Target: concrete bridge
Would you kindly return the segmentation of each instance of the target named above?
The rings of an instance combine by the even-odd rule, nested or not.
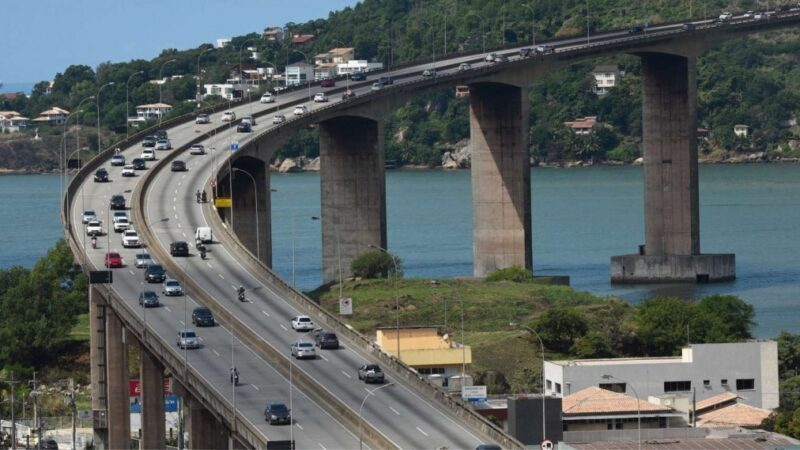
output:
[[[147,288],[138,269],[132,267],[133,255],[141,250],[121,250],[128,267],[113,270],[113,283],[93,283],[90,294],[93,406],[98,447],[125,448],[129,436],[127,347],[138,346],[141,356],[139,370],[142,383],[142,448],[163,448],[165,436],[161,379],[168,372],[186,401],[182,404],[191,448],[265,448],[293,440],[302,448],[354,448],[362,440],[372,448],[471,448],[482,442],[496,442],[509,449],[522,445],[423,378],[271,273],[269,161],[279,143],[298,129],[316,124],[320,132],[324,280],[338,278],[338,256],[345,271],[351,260],[371,245],[386,247],[383,120],[396,107],[418,92],[456,85],[470,86],[470,117],[473,158],[474,267],[477,277],[514,264],[533,269],[529,166],[527,151],[527,85],[538,77],[583,58],[620,53],[640,55],[643,63],[646,243],[638,254],[612,257],[612,281],[731,280],[735,275],[733,255],[705,255],[700,253],[695,122],[695,57],[723,40],[798,24],[800,13],[795,9],[763,21],[738,18],[720,26],[698,21],[694,30],[685,30],[678,24],[653,27],[640,36],[619,32],[553,42],[554,54],[519,59],[517,49],[506,49],[510,62],[493,65],[482,62],[484,54],[460,55],[436,63],[437,77],[422,77],[421,72],[433,63],[410,65],[390,73],[396,84],[372,93],[370,87],[377,74],[364,83],[351,83],[357,97],[324,105],[310,104],[311,113],[274,127],[267,118],[280,111],[290,117],[294,105],[308,102],[306,86],[283,94],[275,105],[240,104],[230,107],[240,116],[251,114],[260,118],[254,134],[237,134],[230,123],[219,125],[222,107],[210,111],[213,123],[202,128],[186,116],[163,123],[175,146],[140,176],[123,180],[112,168],[112,183],[92,184],[91,171],[109,164],[110,148],[84,167],[69,186],[62,208],[69,242],[86,271],[102,268],[104,253],[115,248],[109,233],[96,250],[88,247],[80,212],[93,207],[109,226],[108,198],[113,194],[129,195],[134,224],[154,258],[185,286],[186,297],[162,299],[162,307],[148,310],[137,305],[138,293]],[[308,313],[318,326],[336,331],[346,348],[314,361],[295,363],[288,357],[288,346],[301,336],[287,328],[290,317]],[[199,350],[179,350],[174,347],[176,330],[189,326],[189,310],[201,304],[211,308],[221,326],[197,330],[203,342]],[[192,240],[195,227],[209,225],[216,235],[207,262],[197,257],[175,258],[168,253],[170,241]],[[353,379],[357,366],[364,361],[381,364],[394,386],[376,393]],[[292,404],[295,422],[289,427],[271,427],[263,422],[263,407],[270,400]],[[195,204],[194,191],[203,187],[210,192],[213,179],[219,198],[232,197],[232,209]],[[138,157],[138,143],[147,130],[122,142],[123,156]],[[243,385],[231,387],[227,372],[232,364],[241,369]],[[203,142],[212,154],[201,156],[186,156],[189,145]],[[188,173],[168,173],[169,162],[177,158],[187,161]],[[247,302],[235,301],[235,287],[248,286]],[[227,149],[234,139],[241,143],[233,157]],[[471,70],[457,71],[461,61],[473,64]]]

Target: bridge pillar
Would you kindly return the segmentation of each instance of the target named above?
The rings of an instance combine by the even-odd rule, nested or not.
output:
[[[93,422],[93,442],[96,449],[102,450],[108,448],[107,411],[106,380],[106,305],[105,301],[96,288],[90,285],[89,294],[90,340],[90,374],[92,398]]]
[[[645,244],[638,254],[611,257],[611,282],[624,283],[673,282],[703,282],[731,280],[735,278],[735,259],[733,254],[700,254],[698,171],[696,129],[696,58],[665,54],[643,54],[642,59],[643,97],[643,128],[645,195]]]
[[[269,172],[267,163],[259,159],[245,156],[233,160],[233,176],[232,181],[226,176],[218,185],[218,196],[223,197],[228,196],[231,188],[233,189],[233,212],[229,209],[221,209],[224,221],[229,224],[233,221],[233,231],[241,242],[253,255],[260,256],[260,260],[270,268],[272,263],[271,228],[270,215],[271,209]]]
[[[470,125],[472,156],[473,254],[474,276],[483,277],[495,270],[517,265],[532,271],[531,193],[530,166],[527,145],[528,113],[527,90],[515,86],[492,83],[470,84]]]
[[[160,363],[144,346],[140,346],[141,425],[143,430],[140,445],[141,450],[161,449],[165,448],[166,442],[164,393],[163,388],[163,367]]]
[[[108,449],[128,449],[131,441],[130,421],[128,350],[124,335],[125,331],[121,321],[111,308],[106,308],[106,331],[107,387]]]
[[[339,267],[343,278],[350,276],[350,264],[355,258],[369,250],[369,245],[387,248],[384,152],[384,127],[379,121],[359,117],[338,117],[319,123],[320,147],[321,218],[322,223],[323,283],[339,280]]]
[[[186,431],[189,436],[189,448],[193,450],[216,449],[223,449],[228,448],[228,439],[229,433],[227,429],[219,423],[213,414],[203,407],[201,403],[187,393],[182,394]]]

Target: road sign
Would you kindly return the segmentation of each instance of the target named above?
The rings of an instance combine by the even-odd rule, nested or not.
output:
[[[215,201],[215,206],[218,208],[230,208],[232,204],[231,198],[220,197],[216,197],[214,201]]]
[[[342,297],[339,300],[339,315],[352,315],[353,311],[352,298]]]
[[[239,148],[239,144],[237,140],[236,142],[235,140],[231,142],[231,150],[232,152],[236,152]]]
[[[139,379],[129,379],[129,396],[133,397],[141,395],[141,387]],[[172,389],[172,379],[168,377],[164,377],[162,382],[163,392],[165,396],[173,394]]]
[[[541,450],[553,450],[554,446],[554,444],[549,440],[543,440],[541,444]]]
[[[487,386],[462,386],[462,399],[466,400],[470,402],[482,402],[487,400]]]
[[[106,270],[104,271],[90,271],[90,284],[109,284],[113,282],[113,275],[111,270]]]

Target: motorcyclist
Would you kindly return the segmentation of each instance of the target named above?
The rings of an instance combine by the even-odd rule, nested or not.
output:
[[[201,243],[200,242],[197,246],[198,249],[200,253],[201,259],[205,259],[207,250],[205,245]]]
[[[238,369],[234,366],[233,366],[230,371],[230,379],[232,384],[237,385],[238,385],[239,378],[239,374]]]
[[[197,203],[200,203],[201,201],[201,193],[199,189],[198,189],[196,193],[196,199]]]
[[[237,292],[238,292],[238,297],[240,301],[244,301],[245,297],[245,289],[244,287],[240,285]]]
[[[208,202],[207,201],[207,195],[204,189],[201,194],[201,201],[204,203]]]
[[[97,248],[97,238],[96,236],[92,236],[91,239],[92,248],[95,249]]]

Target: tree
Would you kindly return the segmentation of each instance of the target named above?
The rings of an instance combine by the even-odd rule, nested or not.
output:
[[[753,306],[732,295],[714,295],[702,299],[696,306],[696,312],[697,316],[692,331],[702,336],[702,342],[727,342],[744,340],[752,337],[750,329],[754,324],[753,319],[755,314]]]
[[[571,347],[570,352],[574,357],[583,359],[586,358],[607,358],[617,356],[610,343],[607,337],[597,332],[593,331],[581,337],[576,340],[574,345]]]
[[[800,374],[800,334],[794,334],[782,331],[777,338],[779,366],[779,379],[786,379]]]
[[[536,319],[533,326],[539,334],[545,346],[560,352],[568,352],[577,339],[584,336],[588,330],[588,325],[586,319],[580,311],[574,308],[562,307],[554,307],[547,311]]]
[[[353,260],[351,264],[351,270],[354,276],[364,278],[387,278],[392,275],[402,276],[402,263],[399,257],[395,256],[383,251],[377,250],[373,250],[362,254]]]
[[[687,344],[687,332],[694,317],[694,308],[690,301],[678,298],[654,298],[646,301],[640,305],[637,314],[637,324],[639,337],[645,344],[645,353],[653,356],[668,356],[676,354],[683,344]]]

